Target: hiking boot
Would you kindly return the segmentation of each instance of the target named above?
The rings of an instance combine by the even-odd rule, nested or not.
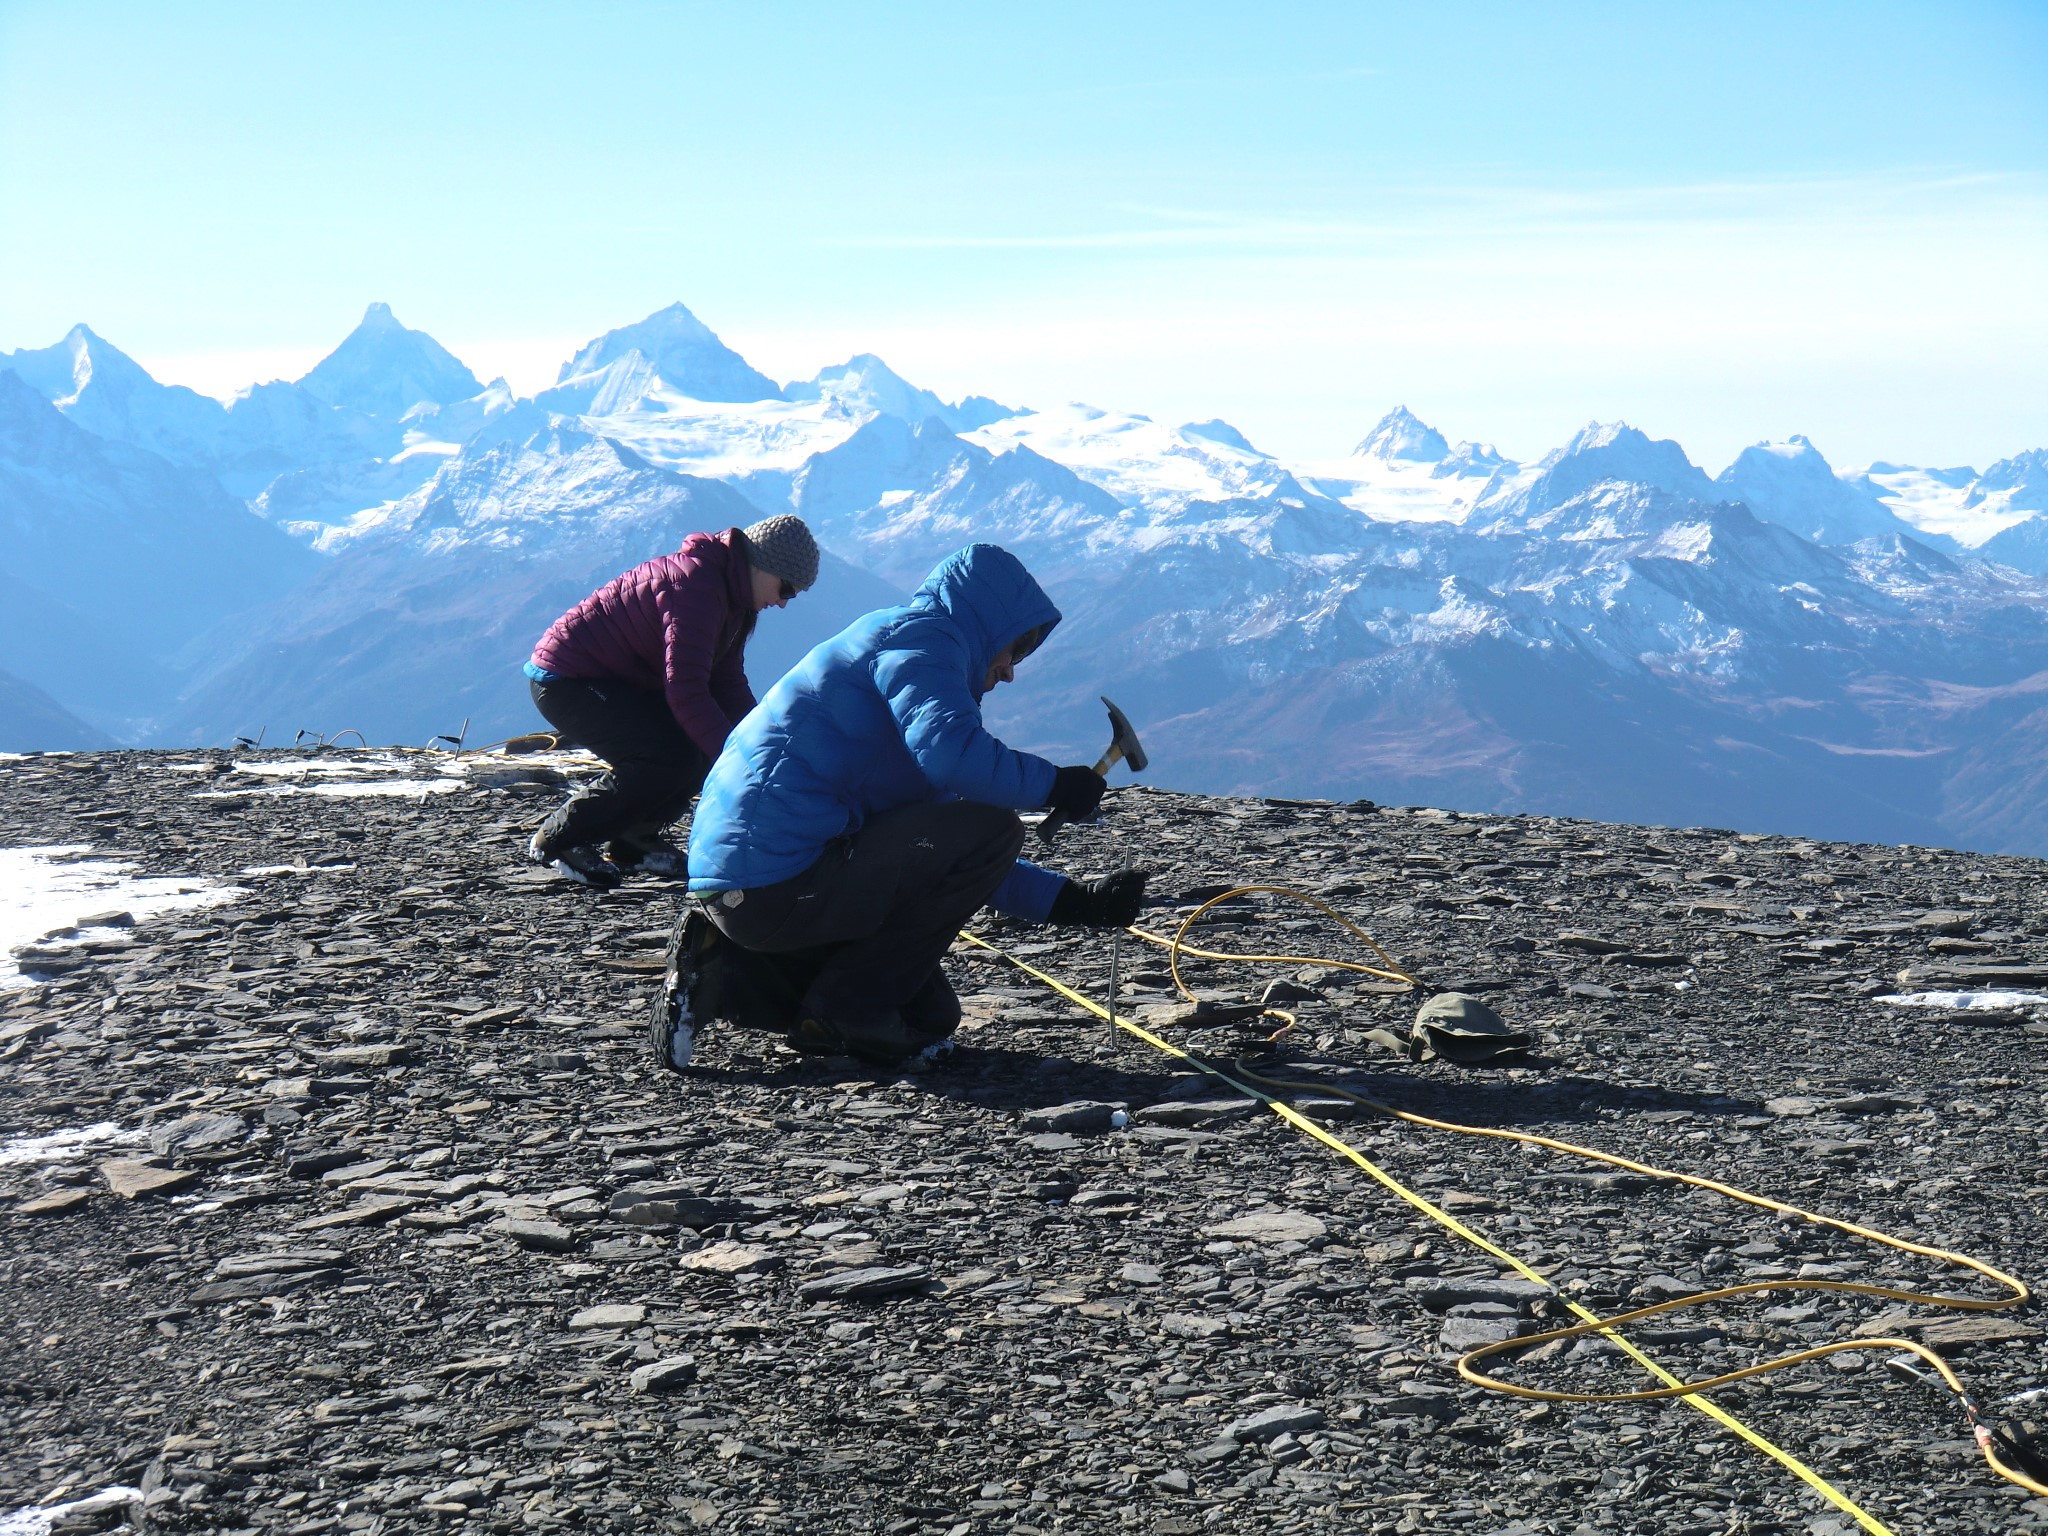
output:
[[[637,874],[666,879],[686,879],[688,873],[685,851],[663,841],[646,844],[633,843],[614,838],[608,851],[612,862],[625,874]]]
[[[837,1029],[825,1022],[812,1017],[804,1017],[798,1021],[787,1037],[789,1045],[800,1054],[819,1056],[839,1056],[848,1054],[847,1048]]]
[[[927,1045],[949,1038],[958,1028],[962,1019],[962,1010],[956,993],[942,968],[936,968],[903,1004],[900,1011],[908,1031]]]
[[[650,1041],[656,1066],[679,1073],[690,1065],[698,1029],[720,1015],[723,994],[719,947],[722,936],[701,912],[691,908],[678,923],[670,939],[664,983],[655,996],[650,1019]]]
[[[543,841],[543,834],[536,832],[528,847],[528,857],[532,862],[548,866],[564,877],[598,890],[612,890],[622,882],[623,874],[612,861],[588,845],[575,845],[550,849]]]
[[[844,1055],[878,1065],[899,1066],[934,1043],[932,1038],[908,1027],[900,1014],[893,1011],[859,1020],[828,1020],[809,1015],[802,1018],[787,1039],[799,1053],[814,1055]]]

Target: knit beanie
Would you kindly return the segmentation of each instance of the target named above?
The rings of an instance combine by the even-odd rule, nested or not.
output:
[[[742,530],[751,564],[788,582],[800,592],[815,584],[819,566],[819,551],[811,532],[800,518],[786,513],[766,518]]]

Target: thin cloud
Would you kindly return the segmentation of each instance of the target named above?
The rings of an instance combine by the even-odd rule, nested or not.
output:
[[[1347,201],[1382,198],[1384,212],[1368,219],[1126,203],[1120,212],[1149,222],[1131,227],[1058,232],[943,232],[838,236],[819,242],[831,248],[875,250],[1096,250],[1337,249],[1392,240],[1557,233],[1608,233],[1690,226],[1730,228],[1923,225],[1941,203],[1940,213],[2002,216],[2020,223],[2048,225],[2048,189],[2038,176],[1987,173],[1904,173],[1889,177],[1709,181],[1611,188],[1526,187],[1483,184],[1444,189],[1397,187],[1350,194]]]

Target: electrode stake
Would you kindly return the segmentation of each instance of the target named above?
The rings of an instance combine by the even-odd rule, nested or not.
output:
[[[1108,1016],[1109,1045],[1113,1053],[1121,1049],[1117,1019],[1117,1010],[1120,987],[1120,947],[1124,928],[1119,927],[1112,929],[1112,938],[1109,977]],[[1128,855],[1120,853],[1118,872],[1120,876],[1128,869]]]

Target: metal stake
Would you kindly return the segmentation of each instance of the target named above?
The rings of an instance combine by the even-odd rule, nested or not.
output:
[[[1108,1016],[1108,1032],[1110,1049],[1115,1052],[1121,1049],[1120,1033],[1117,1021],[1117,1011],[1120,988],[1120,950],[1123,927],[1113,928],[1109,977]],[[1120,851],[1118,874],[1125,872],[1128,867],[1128,856]]]

